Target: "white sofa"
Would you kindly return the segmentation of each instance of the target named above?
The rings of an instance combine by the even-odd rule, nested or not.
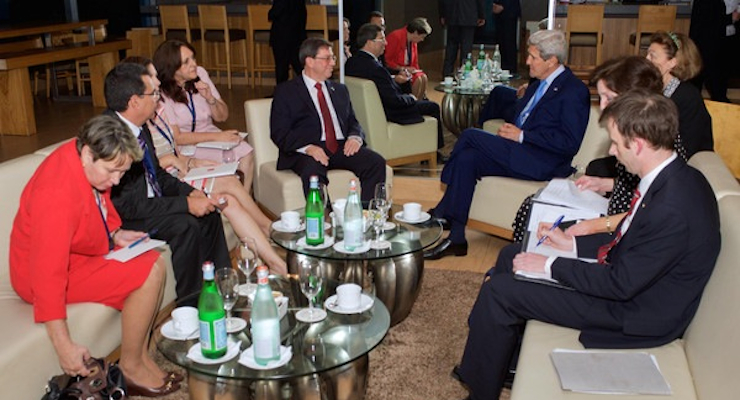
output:
[[[672,396],[619,396],[619,400],[656,399],[707,400],[736,399],[740,390],[740,381],[737,377],[740,366],[740,317],[736,308],[740,301],[740,269],[737,264],[740,254],[740,192],[740,186],[716,153],[701,152],[694,155],[689,163],[704,174],[712,187],[719,204],[721,225],[722,247],[715,268],[703,295],[700,306],[684,337],[658,348],[638,349],[633,351],[646,351],[656,356],[659,365],[673,392]],[[511,396],[511,400],[566,400],[603,399],[605,395],[596,395],[562,391],[549,355],[554,348],[584,349],[578,341],[579,331],[533,320],[527,323]]]
[[[0,163],[0,187],[3,191],[0,201],[0,320],[4,326],[0,330],[0,343],[4,344],[0,352],[0,399],[38,399],[43,395],[45,384],[51,376],[62,373],[54,348],[48,338],[44,325],[34,323],[32,306],[26,303],[17,296],[10,283],[9,270],[9,239],[13,221],[18,208],[20,195],[27,182],[40,164],[60,143],[48,147],[31,154]],[[121,344],[120,313],[114,309],[100,304],[82,303],[67,306],[68,324],[72,338],[90,349],[91,354],[97,357],[107,356]],[[175,282],[171,265],[168,265],[163,307],[175,299]],[[229,226],[226,230],[229,248],[234,248],[237,239]],[[169,248],[163,252],[166,260],[170,259]]]
[[[509,239],[512,237],[511,225],[521,204],[524,199],[546,185],[548,181],[529,181],[505,177],[492,177],[483,177],[477,185],[470,210],[468,225],[471,228]],[[610,142],[606,130],[598,125],[600,112],[597,105],[591,105],[589,120],[582,144],[572,163],[581,171],[591,160],[601,157],[607,156]],[[483,129],[494,134],[503,122],[502,120],[489,120],[484,123]]]

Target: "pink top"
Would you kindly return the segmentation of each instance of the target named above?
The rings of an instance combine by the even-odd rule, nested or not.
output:
[[[193,116],[190,105],[176,102],[163,94],[164,111],[170,123],[178,126],[181,132],[219,132],[222,130],[214,125],[212,115],[211,109],[206,100],[200,93],[192,95],[192,103],[194,104],[195,122],[195,130],[192,130]],[[197,68],[197,74],[201,81],[209,86],[212,94],[217,99],[221,98],[220,94],[213,83],[205,69],[199,66]]]

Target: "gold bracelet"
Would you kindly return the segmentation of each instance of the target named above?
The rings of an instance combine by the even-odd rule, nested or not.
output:
[[[611,234],[612,232],[610,220],[610,217],[608,216],[606,216],[606,226],[607,232]]]

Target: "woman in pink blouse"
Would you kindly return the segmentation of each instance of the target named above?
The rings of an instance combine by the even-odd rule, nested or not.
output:
[[[229,114],[228,107],[221,97],[206,70],[197,65],[194,48],[188,43],[170,39],[159,46],[154,55],[154,65],[159,73],[164,111],[173,128],[173,133],[177,143],[181,148],[203,142],[232,142],[238,145],[229,151],[219,149],[196,147],[194,157],[200,159],[208,159],[219,163],[224,162],[239,161],[239,170],[244,174],[244,186],[250,191],[252,182],[254,165],[252,147],[244,141],[236,130],[222,130],[213,123],[226,121]]]

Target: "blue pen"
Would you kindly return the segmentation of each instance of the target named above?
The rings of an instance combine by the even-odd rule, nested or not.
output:
[[[560,225],[564,218],[564,215],[561,215],[554,223],[550,229],[549,230],[550,233]],[[545,241],[548,236],[546,235],[545,235],[540,238],[535,247],[536,247],[540,245]]]
[[[129,249],[134,247],[158,232],[158,228],[155,228],[142,237],[138,239],[132,243],[128,246]]]

